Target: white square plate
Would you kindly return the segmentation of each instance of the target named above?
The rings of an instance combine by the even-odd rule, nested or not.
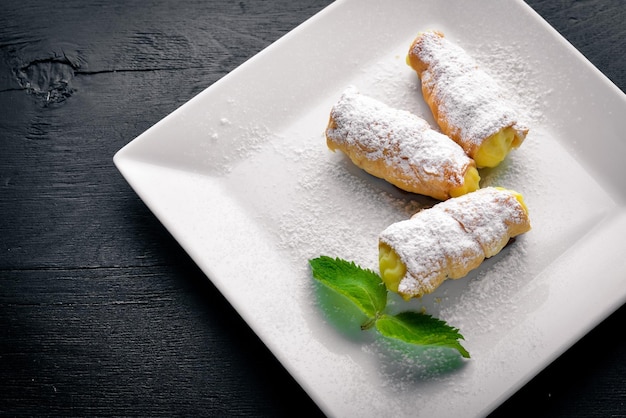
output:
[[[146,131],[117,153],[113,160],[132,187],[325,413],[332,416],[465,416],[486,415],[626,300],[626,263],[623,242],[626,231],[626,140],[626,99],[620,91],[522,1],[340,0],[316,15]],[[323,134],[331,107],[348,84],[393,106],[411,110],[434,122],[420,95],[419,79],[404,61],[411,40],[424,29],[438,29],[467,50],[490,73],[511,91],[511,97],[528,118],[531,129],[527,141],[498,168],[482,172],[482,185],[501,185],[522,192],[529,207],[533,229],[464,279],[444,283],[433,295],[408,303],[391,297],[391,309],[423,309],[460,329],[472,358],[466,361],[447,350],[416,350],[407,358],[370,334],[341,328],[323,305],[324,298],[311,277],[308,260],[323,254],[352,261],[377,271],[377,234],[392,222],[406,218],[434,201],[400,191],[354,167],[344,155],[328,151]]]

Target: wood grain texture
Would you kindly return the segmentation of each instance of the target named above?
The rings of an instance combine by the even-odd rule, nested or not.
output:
[[[3,2],[0,18],[0,196],[0,415],[71,416],[290,416],[301,410],[320,411],[136,196],[112,164],[114,153],[150,126],[329,3],[321,0],[303,5],[295,2],[169,1],[103,2],[82,0],[62,2],[25,1]]]
[[[294,1],[165,0],[129,1],[69,0],[63,2],[2,1],[0,13],[0,416],[292,416],[305,411],[321,416],[318,409],[133,192],[112,164],[114,153],[156,122],[324,7],[331,0]],[[615,332],[626,320],[626,308],[622,308],[555,362],[492,415],[507,416],[514,412],[536,416],[626,416],[626,339]],[[528,0],[529,4],[622,89],[626,91],[626,4],[621,0]]]

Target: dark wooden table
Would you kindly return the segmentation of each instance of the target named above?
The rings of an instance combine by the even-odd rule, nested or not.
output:
[[[161,416],[292,416],[303,411],[320,416],[318,409],[134,193],[112,164],[114,153],[153,124],[331,2],[327,0],[295,1],[162,0],[128,1],[69,0],[61,2],[29,0],[2,0],[0,7],[0,414],[7,416]],[[511,412],[550,417],[626,416],[626,307],[622,307],[504,404],[493,416],[509,416]],[[531,5],[624,92],[626,88],[626,3],[622,0],[527,0]]]

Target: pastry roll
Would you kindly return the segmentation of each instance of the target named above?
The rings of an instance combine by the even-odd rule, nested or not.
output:
[[[457,279],[463,277],[481,264],[483,260],[500,252],[511,238],[528,231],[531,227],[527,208],[520,194],[507,189],[487,187],[465,195],[439,203],[432,207],[418,212],[409,219],[395,223],[386,228],[379,236],[379,256],[381,277],[389,290],[396,292],[406,299],[417,297],[433,292],[446,278]]]
[[[517,113],[505,100],[504,94],[493,78],[479,68],[476,63],[463,49],[447,40],[441,32],[432,31],[420,33],[410,46],[407,58],[407,62],[417,73],[421,80],[423,97],[429,106],[442,132],[461,145],[467,154],[474,159],[478,167],[495,167],[507,156],[511,149],[520,147],[528,132],[528,128],[519,122]]]
[[[480,178],[474,161],[467,156],[459,145],[446,136],[432,129],[426,121],[407,111],[392,108],[381,102],[361,94],[353,87],[348,87],[332,109],[326,132],[327,146],[334,151],[339,149],[349,157],[354,164],[375,176],[381,178],[406,191],[426,195],[441,200],[461,195],[478,189]]]

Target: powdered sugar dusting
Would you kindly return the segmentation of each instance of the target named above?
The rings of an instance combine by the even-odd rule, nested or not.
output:
[[[471,55],[488,74],[497,81],[503,93],[502,100],[508,102],[517,112],[519,120],[525,125],[535,127],[544,120],[545,116],[542,110],[547,96],[553,93],[551,89],[540,86],[534,73],[535,69],[541,67],[540,63],[533,62],[520,56],[519,44],[504,44],[490,38],[489,43],[473,46]]]
[[[493,256],[499,252],[513,235],[518,235],[519,230],[526,232],[529,228],[528,216],[512,194],[506,190],[499,190],[491,187],[481,189],[480,193],[462,196],[456,199],[448,201],[437,207],[447,213],[460,223],[465,231],[480,244],[486,258]]]
[[[441,284],[450,273],[451,263],[465,263],[478,257],[482,260],[484,256],[480,245],[467,234],[456,220],[444,212],[437,210],[433,208],[419,212],[409,220],[402,221],[391,225],[381,233],[380,240],[394,249],[407,268],[407,274],[400,282],[398,290],[400,294],[412,297],[430,293]]]
[[[427,66],[420,73],[423,89],[430,91],[438,110],[438,116],[447,122],[449,135],[460,138],[460,143],[480,146],[485,139],[506,127],[512,126],[518,133],[522,139],[527,128],[519,123],[519,115],[504,98],[503,90],[492,77],[477,65],[476,61],[461,48],[435,32],[426,32],[420,35],[420,42],[416,42],[409,53],[416,56]]]
[[[510,191],[490,187],[435,205],[431,209],[418,212],[411,219],[392,224],[381,233],[380,240],[393,248],[405,265],[407,272],[400,282],[398,291],[401,295],[411,297],[419,296],[430,293],[447,278],[460,278],[479,265],[484,258],[493,256],[501,250],[511,237],[530,229],[529,220],[521,206]]]
[[[448,191],[463,184],[465,172],[473,163],[460,147],[446,136],[430,128],[426,121],[407,111],[393,108],[372,98],[359,94],[355,87],[348,87],[331,111],[332,122],[326,133],[331,147],[336,147],[347,153],[353,161],[373,174],[409,191],[426,194],[441,199],[449,198]],[[397,171],[401,172],[396,176]]]

